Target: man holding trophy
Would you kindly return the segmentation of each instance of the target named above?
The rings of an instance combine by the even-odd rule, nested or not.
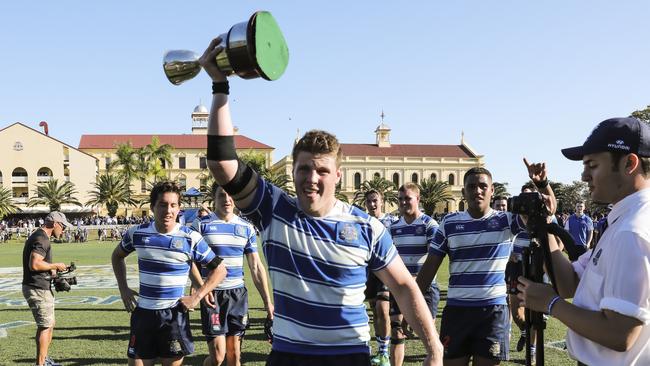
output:
[[[228,100],[229,86],[226,76],[236,74],[245,79],[260,77],[273,81],[282,75],[288,62],[288,50],[282,34],[269,12],[257,12],[245,23],[240,23],[212,41],[198,61],[190,51],[170,51],[165,55],[163,67],[169,80],[176,85],[196,75],[202,66],[212,79],[213,100],[208,125],[207,157],[208,167],[217,182],[232,199],[243,215],[260,230],[272,283],[275,308],[272,332],[273,336],[272,350],[265,364],[272,366],[347,366],[370,365],[370,339],[368,318],[363,301],[367,270],[372,270],[394,295],[404,316],[419,336],[427,352],[423,365],[442,365],[442,347],[431,316],[420,290],[397,253],[389,233],[380,221],[364,212],[335,198],[335,187],[341,178],[341,149],[336,137],[325,131],[308,131],[293,147],[293,177],[297,197],[292,197],[265,180],[237,157]]]

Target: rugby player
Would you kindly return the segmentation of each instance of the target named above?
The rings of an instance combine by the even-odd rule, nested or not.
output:
[[[366,297],[369,301],[373,314],[375,334],[375,339],[377,343],[377,354],[370,359],[373,366],[386,366],[390,365],[390,359],[389,352],[390,342],[389,295],[388,288],[371,272],[369,272],[366,287]],[[397,221],[397,217],[388,213],[383,213],[384,205],[384,198],[382,193],[373,189],[364,192],[365,206],[368,214],[378,219],[388,229],[393,222]]]
[[[209,215],[195,220],[191,228],[200,233],[216,255],[224,259],[228,275],[214,290],[210,299],[216,302],[216,307],[211,307],[205,300],[201,302],[201,314],[202,330],[208,343],[209,355],[203,362],[204,366],[220,366],[225,358],[229,366],[239,366],[241,362],[241,341],[248,326],[248,293],[244,283],[243,259],[245,255],[255,285],[262,298],[268,319],[273,320],[273,306],[268,288],[266,272],[257,253],[257,238],[255,229],[251,224],[234,214],[234,203],[231,196],[215,183],[211,191],[213,198],[215,216]],[[199,278],[198,285],[202,284],[201,277],[205,278],[208,273],[207,268],[201,267],[201,275],[194,275]],[[198,270],[195,265],[192,270]]]
[[[424,299],[413,279],[397,254],[387,230],[379,221],[366,213],[335,198],[335,188],[341,177],[341,148],[335,136],[323,131],[309,131],[293,146],[293,179],[297,197],[293,197],[266,181],[248,166],[238,160],[234,146],[233,129],[228,103],[229,86],[225,76],[216,66],[216,55],[223,50],[217,37],[210,44],[199,61],[213,81],[213,100],[208,125],[208,166],[216,181],[232,196],[237,207],[260,230],[272,283],[275,307],[272,350],[267,360],[269,366],[291,365],[326,366],[370,365],[369,332],[368,319],[363,301],[367,270],[372,270],[396,297],[404,315],[419,335],[427,353],[424,365],[441,364],[442,348]]]
[[[450,274],[447,305],[443,311],[440,336],[445,349],[445,365],[468,365],[472,357],[475,365],[497,365],[508,358],[510,315],[508,310],[505,277],[505,268],[511,252],[513,235],[523,230],[510,212],[496,211],[489,206],[494,189],[491,174],[486,168],[476,167],[467,171],[464,176],[462,193],[468,204],[467,211],[448,214],[439,226],[425,262],[416,280],[422,291],[426,290],[437,272],[444,257],[449,254],[449,270]],[[555,211],[555,200],[547,180],[545,164],[530,164],[524,159],[530,177],[543,193],[547,194],[551,212]]]
[[[130,337],[127,353],[129,366],[150,366],[159,358],[164,366],[175,366],[182,365],[183,358],[194,350],[188,315],[206,294],[226,277],[226,270],[220,257],[216,256],[198,233],[176,222],[180,206],[180,189],[176,183],[165,181],[155,184],[150,194],[150,206],[154,215],[154,221],[129,228],[113,252],[111,260],[121,296],[126,310],[131,312]],[[192,261],[198,262],[208,267],[211,271],[205,283],[189,296],[183,296]],[[129,288],[127,283],[125,258],[135,251],[138,257],[140,294]]]
[[[420,270],[426,258],[429,246],[433,243],[434,237],[438,224],[435,220],[420,211],[420,189],[417,184],[409,182],[401,186],[398,191],[398,196],[400,219],[391,225],[390,230],[393,241],[402,260],[405,264],[411,275],[415,278]],[[390,307],[391,331],[391,366],[402,366],[404,358],[406,338],[402,314],[398,305],[391,296]],[[434,278],[423,293],[429,310],[435,320],[439,298],[439,290]]]

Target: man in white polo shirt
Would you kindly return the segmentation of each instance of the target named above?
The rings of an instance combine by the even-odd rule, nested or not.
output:
[[[523,304],[530,309],[551,314],[568,327],[567,342],[568,351],[580,364],[595,365],[650,365],[650,255],[650,151],[650,127],[634,118],[615,118],[601,122],[593,131],[582,146],[562,150],[563,155],[572,160],[583,160],[582,180],[588,183],[591,196],[594,202],[614,204],[601,238],[595,247],[584,254],[573,264],[563,255],[554,237],[549,235],[549,243],[556,279],[559,296],[549,286],[531,282],[520,276],[518,288],[521,292],[519,296]],[[573,297],[573,304],[562,300]]]

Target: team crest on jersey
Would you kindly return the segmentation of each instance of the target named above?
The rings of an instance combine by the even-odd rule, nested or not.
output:
[[[172,247],[176,249],[181,249],[183,248],[184,240],[183,238],[175,237],[173,238],[172,239]]]
[[[235,234],[238,236],[244,237],[246,236],[246,232],[245,227],[244,227],[240,225],[236,225],[235,228]]]
[[[343,241],[349,242],[353,242],[357,241],[359,237],[359,233],[358,229],[355,224],[349,223],[344,223],[343,226],[338,235],[339,239]]]
[[[597,265],[600,257],[602,253],[602,249],[603,248],[599,249],[597,253],[596,253],[592,259],[594,265]]]
[[[490,229],[494,229],[498,228],[500,224],[499,223],[499,219],[495,217],[487,221],[487,227]]]
[[[415,232],[416,230],[416,234],[420,235],[424,233],[424,227],[422,226],[417,226]]]

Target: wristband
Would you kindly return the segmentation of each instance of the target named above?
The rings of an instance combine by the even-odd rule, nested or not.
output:
[[[560,296],[556,295],[549,303],[548,305],[546,314],[549,315],[551,315],[551,311],[553,307],[556,303],[556,302],[560,300],[561,298]]]
[[[548,180],[549,179],[545,179],[542,181],[538,182],[534,182],[535,186],[539,189],[544,189],[549,185]]]
[[[229,85],[228,81],[225,81],[221,82],[213,82],[212,85],[212,94],[224,94],[229,95]]]

